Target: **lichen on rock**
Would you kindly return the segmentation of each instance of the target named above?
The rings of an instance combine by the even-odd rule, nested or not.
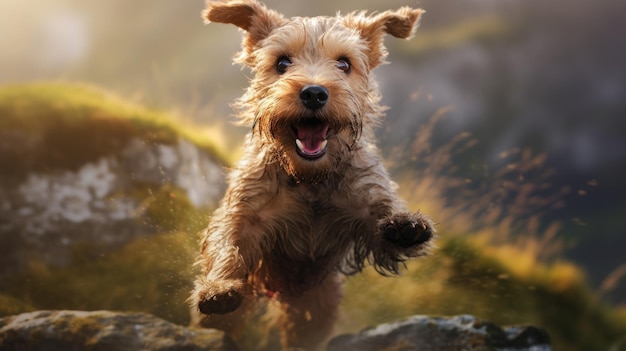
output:
[[[117,175],[114,171],[117,167],[116,160],[112,158],[105,158],[92,163],[86,164],[76,171],[65,171],[52,174],[34,173],[29,174],[23,183],[18,186],[18,192],[12,197],[15,201],[18,213],[25,218],[24,227],[26,234],[42,235],[58,230],[58,225],[65,222],[74,223],[80,223],[90,221],[101,223],[132,218],[134,205],[130,198],[109,198],[115,190]]]
[[[181,350],[192,351],[238,351],[237,346],[222,332],[209,329],[191,329],[179,326],[145,313],[122,313],[107,311],[37,311],[0,319],[0,351],[11,350],[52,351],[83,350],[96,350],[119,351],[136,350],[165,351]]]

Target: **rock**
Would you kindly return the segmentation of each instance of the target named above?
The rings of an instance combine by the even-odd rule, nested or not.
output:
[[[334,338],[329,342],[328,351],[365,351],[398,350],[409,351],[413,350],[426,351],[551,351],[550,338],[544,330],[532,326],[516,327],[501,327],[492,323],[481,321],[472,316],[463,315],[447,318],[420,316],[414,316],[406,320],[382,325],[364,330],[356,334],[345,334]]]
[[[0,351],[19,350],[40,351],[85,351],[96,350],[119,351],[138,350],[165,351],[191,351],[196,350],[201,351],[234,351],[238,350],[234,343],[221,332],[209,329],[191,329],[173,324],[148,314],[140,313],[121,313],[106,311],[85,312],[81,311],[37,311],[0,319]]]
[[[207,350],[234,351],[239,350],[233,341],[222,332],[210,329],[199,329],[183,327],[144,313],[131,313],[104,311],[38,311],[7,317],[0,320],[0,351],[17,350],[43,351],[102,350],[112,351],[121,350]],[[329,342],[327,351],[381,351],[385,350],[454,351],[551,351],[550,340],[546,331],[533,327],[501,327],[491,323],[481,321],[472,316],[464,315],[449,318],[414,316],[405,320],[381,325],[353,334],[339,335]]]
[[[216,206],[225,189],[222,160],[205,145],[200,146],[174,124],[174,120],[143,108],[130,105],[94,88],[77,85],[43,84],[11,87],[0,89],[0,229],[0,281],[34,262],[49,266],[63,267],[72,264],[72,256],[80,244],[98,248],[96,254],[113,250],[137,238],[176,230],[181,217],[171,209],[176,206],[207,210]]]

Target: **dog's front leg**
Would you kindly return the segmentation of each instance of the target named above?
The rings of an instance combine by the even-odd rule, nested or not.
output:
[[[369,243],[365,252],[373,261],[374,267],[383,274],[390,273],[397,274],[403,263],[409,258],[427,255],[436,232],[433,221],[426,215],[420,212],[412,212],[407,209],[405,203],[398,198],[395,190],[397,185],[389,179],[384,168],[380,167],[372,167],[372,171],[367,177],[360,180],[361,189],[358,193],[368,194],[369,212],[375,225],[370,233],[370,238],[362,241]]]
[[[201,254],[196,264],[201,267],[202,274],[197,277],[191,299],[191,303],[202,313],[207,315],[224,314],[235,311],[252,292],[252,288],[247,282],[249,274],[255,270],[261,257],[262,232],[252,216],[245,216],[241,208],[225,205],[214,212],[210,226],[205,230]]]

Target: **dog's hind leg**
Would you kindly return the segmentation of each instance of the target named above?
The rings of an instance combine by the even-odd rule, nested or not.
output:
[[[342,278],[334,272],[318,286],[308,290],[303,294],[296,297],[284,296],[280,297],[283,312],[282,329],[282,339],[283,347],[307,350],[318,350],[330,335],[332,331],[339,312],[339,306],[342,294]]]
[[[218,315],[232,313],[243,303],[246,298],[254,293],[254,289],[249,282],[249,278],[258,265],[261,257],[262,228],[255,224],[256,220],[251,216],[247,216],[235,207],[225,206],[216,210],[209,226],[205,232],[202,244],[202,251],[196,263],[201,269],[201,274],[197,276],[189,302],[202,313],[208,315]]]

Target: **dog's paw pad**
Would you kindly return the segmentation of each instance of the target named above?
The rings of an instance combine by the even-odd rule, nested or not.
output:
[[[224,314],[232,312],[238,308],[242,303],[243,297],[240,293],[235,290],[230,290],[225,293],[217,294],[210,296],[205,299],[200,300],[198,304],[198,308],[201,313],[209,315],[214,314]]]
[[[404,248],[416,245],[422,244],[432,239],[434,235],[434,229],[429,219],[419,214],[405,213],[407,214],[399,214],[392,216],[382,223],[382,232],[385,239]]]

